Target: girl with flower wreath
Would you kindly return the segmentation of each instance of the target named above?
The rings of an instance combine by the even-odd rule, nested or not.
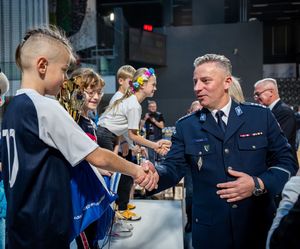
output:
[[[154,149],[159,154],[164,155],[168,152],[171,145],[171,142],[167,140],[160,140],[156,142],[153,142],[142,137],[138,132],[140,125],[142,110],[141,103],[148,97],[152,97],[156,89],[156,78],[154,69],[140,68],[134,73],[133,80],[129,82],[129,87],[122,98],[116,100],[108,106],[107,110],[100,116],[98,124],[97,133],[98,143],[100,147],[114,151],[116,146],[118,146],[120,136],[128,135],[129,139],[139,145]],[[118,210],[119,212],[119,219],[124,219],[130,221],[139,220],[141,217],[137,215],[133,212],[120,206]],[[127,230],[123,229],[122,222],[121,225],[113,227],[113,232],[119,233],[119,231]],[[122,196],[120,196],[125,204],[125,189]],[[120,179],[120,174],[114,174],[114,178]],[[127,178],[128,185],[131,182]],[[118,183],[118,180],[113,181]],[[129,191],[128,196],[129,198],[130,193]],[[130,198],[126,199],[127,202]]]
[[[97,137],[101,137],[101,142],[104,143],[104,147],[113,151],[114,147],[118,144],[118,137],[128,132],[129,139],[133,140],[136,144],[145,146],[146,147],[154,149],[158,154],[164,155],[168,152],[171,145],[171,142],[167,140],[161,140],[154,142],[146,139],[138,134],[142,111],[141,103],[148,97],[152,97],[157,89],[156,86],[156,78],[154,69],[141,68],[136,71],[133,77],[133,80],[123,97],[113,102],[101,116],[99,119],[97,133]]]

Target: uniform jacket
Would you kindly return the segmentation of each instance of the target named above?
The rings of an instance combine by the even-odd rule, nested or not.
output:
[[[172,138],[172,146],[163,164],[157,168],[160,178],[158,192],[178,183],[185,173],[185,167],[190,167],[192,172],[193,186],[193,212],[192,237],[194,249],[254,249],[264,248],[267,236],[276,208],[274,202],[274,197],[280,194],[286,181],[295,173],[295,162],[288,144],[270,110],[255,104],[239,104],[232,102],[225,135],[221,131],[210,112],[205,108],[179,120],[176,125],[176,132]],[[234,180],[227,172],[228,167],[261,178],[265,185],[267,193],[258,197],[253,196],[231,204],[220,198],[216,193],[218,183]]]
[[[293,154],[295,158],[297,158],[295,146],[296,138],[297,125],[296,118],[293,111],[290,107],[280,100],[275,104],[275,105],[272,110],[273,113],[281,128],[283,132],[287,138],[290,145],[291,145]]]

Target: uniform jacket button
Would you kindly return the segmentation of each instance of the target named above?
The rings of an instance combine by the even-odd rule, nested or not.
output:
[[[233,204],[232,207],[233,208],[238,208],[238,205],[237,204]]]
[[[227,148],[225,148],[224,151],[227,155],[229,153],[229,149]]]
[[[198,223],[199,222],[198,218],[195,218],[195,223]]]

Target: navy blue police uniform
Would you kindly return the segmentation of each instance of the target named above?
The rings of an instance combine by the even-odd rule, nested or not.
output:
[[[193,183],[193,213],[192,236],[194,249],[257,249],[264,248],[267,234],[276,210],[274,196],[279,195],[288,179],[295,174],[295,161],[292,155],[291,150],[274,117],[269,109],[250,103],[239,104],[232,102],[225,135],[221,130],[211,113],[205,108],[179,120],[176,125],[176,132],[172,138],[172,146],[164,162],[157,169],[160,176],[158,192],[177,184],[184,175],[187,167],[191,167]],[[233,203],[229,203],[218,196],[216,184],[236,180],[227,173],[229,167],[237,171],[243,172],[251,176],[258,176],[264,183],[267,193],[259,196],[253,196]]]

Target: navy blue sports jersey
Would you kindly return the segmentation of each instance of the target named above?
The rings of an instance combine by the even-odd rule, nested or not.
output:
[[[3,165],[3,174],[7,203],[7,237],[8,249],[26,248],[31,249],[52,249],[69,248],[69,238],[72,219],[69,170],[71,166],[75,166],[89,154],[98,147],[81,129],[70,116],[59,104],[56,100],[45,97],[30,89],[22,89],[17,92],[17,96],[13,98],[7,109],[3,121],[1,134],[2,136],[1,157]]]
[[[96,126],[91,119],[80,116],[78,123],[78,124],[87,135],[94,141],[98,140],[97,139],[96,134]]]

